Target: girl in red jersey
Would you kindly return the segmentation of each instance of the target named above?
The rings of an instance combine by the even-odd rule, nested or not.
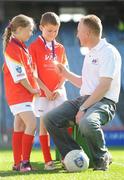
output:
[[[21,14],[14,17],[6,28],[3,37],[3,46],[5,59],[4,68],[4,79],[6,98],[11,111],[14,116],[14,130],[12,138],[12,146],[14,159],[14,163],[13,170],[25,172],[33,170],[30,163],[30,155],[35,131],[36,127],[36,119],[33,113],[31,103],[32,105],[32,99],[33,95],[39,93],[39,88],[37,82],[33,76],[32,65],[32,60],[27,48],[24,43],[24,42],[28,40],[32,34],[34,27],[34,23],[33,19],[27,16]]]
[[[66,100],[66,92],[64,86],[64,81],[65,81],[57,69],[56,64],[58,62],[63,63],[61,64],[67,65],[67,60],[65,50],[62,44],[58,43],[55,39],[58,34],[60,23],[59,17],[54,13],[52,12],[47,12],[42,15],[40,22],[40,26],[39,27],[42,32],[42,35],[41,35],[31,44],[29,48],[34,64],[36,64],[38,75],[39,81],[39,85],[41,84],[42,93],[40,97],[34,97],[33,101],[34,111],[36,115],[36,116],[40,117],[40,132],[39,137],[42,150],[43,153],[45,164],[44,170],[51,170],[55,169],[55,167],[51,157],[50,151],[50,147],[49,136],[44,126],[43,119],[43,115],[47,112],[56,107]],[[46,86],[44,89],[42,87],[43,85]]]

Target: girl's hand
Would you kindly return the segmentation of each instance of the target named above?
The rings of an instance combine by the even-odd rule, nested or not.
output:
[[[31,93],[35,95],[40,96],[40,92],[41,93],[40,89],[31,89]]]
[[[45,94],[48,100],[52,100],[53,93],[48,89],[45,91]]]
[[[60,96],[61,96],[61,92],[62,94],[61,89],[56,89],[58,90],[53,91],[52,100],[54,100]]]

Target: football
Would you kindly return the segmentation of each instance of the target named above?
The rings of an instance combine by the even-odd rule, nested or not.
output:
[[[83,171],[87,169],[88,169],[89,165],[89,159],[85,152],[82,150],[73,150],[69,152],[68,152],[65,157],[64,159],[64,163],[65,167],[68,172],[74,172]]]

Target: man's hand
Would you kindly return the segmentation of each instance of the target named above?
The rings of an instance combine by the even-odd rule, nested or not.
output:
[[[66,75],[68,72],[67,68],[63,65],[63,64],[59,63],[56,65],[60,73],[65,77],[66,77]]]
[[[77,112],[75,119],[76,117],[76,123],[79,124],[82,117],[84,116],[85,112],[86,111],[78,111],[78,114]]]

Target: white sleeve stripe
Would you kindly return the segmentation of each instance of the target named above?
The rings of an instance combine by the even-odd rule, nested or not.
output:
[[[7,56],[5,56],[5,60],[8,68],[12,76],[14,82],[17,83],[19,83],[17,82],[23,79],[27,78],[25,70],[21,63],[19,63],[15,61],[9,60],[11,59]]]
[[[8,61],[12,61],[14,64],[14,62],[19,65],[22,65],[21,62],[19,62],[16,60],[12,58],[6,53],[4,55],[6,56],[4,57],[8,59]]]

